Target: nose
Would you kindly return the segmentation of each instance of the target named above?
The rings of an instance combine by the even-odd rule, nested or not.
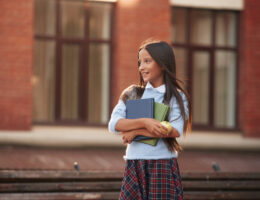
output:
[[[141,62],[139,65],[139,71],[142,71],[144,68],[144,66]]]

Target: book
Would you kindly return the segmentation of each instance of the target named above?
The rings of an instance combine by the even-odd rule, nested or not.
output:
[[[146,118],[153,118],[154,116],[154,98],[148,98],[146,99],[127,100],[126,103],[126,118],[129,119]]]
[[[162,103],[155,102],[154,105],[154,119],[155,119],[161,122],[165,120],[167,115],[170,108],[169,106]]]
[[[154,98],[148,98],[146,99],[141,99],[131,100],[127,100],[126,105],[126,118],[128,119],[147,118],[153,118],[154,116]],[[142,140],[151,139],[150,137],[142,136],[143,135],[139,135],[134,138],[134,141],[138,141]],[[146,143],[145,141],[142,142]]]
[[[169,106],[162,103],[154,102],[154,119],[155,119],[161,122],[165,120],[168,113],[170,107]],[[157,143],[159,139],[157,138],[154,138],[150,139],[146,140],[146,141],[142,140],[139,142],[144,142],[151,145],[155,146]]]
[[[147,118],[153,118],[159,121],[164,121],[166,117],[169,110],[169,106],[161,103],[156,102],[155,103],[153,98],[150,98],[146,99],[128,100],[126,103],[126,118],[128,119]],[[136,137],[135,136],[134,141],[140,142],[148,144],[154,146],[156,145],[159,139],[157,138],[153,138],[140,135]]]

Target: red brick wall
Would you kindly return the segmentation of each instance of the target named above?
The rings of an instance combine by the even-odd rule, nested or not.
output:
[[[239,117],[240,127],[244,133],[245,136],[255,136],[260,137],[260,14],[259,16],[260,8],[260,0],[245,0],[245,7],[242,16],[241,38],[240,42],[241,46],[240,66],[239,91]]]
[[[32,121],[32,88],[30,80],[32,76],[33,60],[33,0],[14,0],[10,1],[0,1],[0,129],[30,129]],[[152,37],[168,41],[170,41],[170,18],[171,12],[168,0],[118,0],[116,6],[114,31],[113,60],[111,83],[112,92],[111,107],[115,105],[122,90],[130,84],[134,83],[138,83],[139,79],[137,68],[137,53],[140,43],[147,38]],[[245,136],[260,136],[260,111],[259,107],[260,97],[260,14],[260,0],[245,0],[245,8],[242,13],[241,22],[240,52],[239,89],[239,105],[238,107],[239,125]]]
[[[121,91],[129,85],[135,83],[139,83],[139,77],[137,67],[137,55],[138,49],[142,41],[148,38],[152,37],[163,40],[170,41],[170,22],[171,24],[170,16],[171,14],[169,0],[164,0],[118,0],[116,7],[115,17],[114,38],[114,51],[113,64],[112,68],[113,70],[111,78],[112,78],[111,86],[112,90],[112,100],[111,104],[112,108],[116,104]]]
[[[14,0],[10,1],[0,1],[0,129],[31,129],[32,113],[32,88],[30,80],[32,75],[33,42],[33,0]]]

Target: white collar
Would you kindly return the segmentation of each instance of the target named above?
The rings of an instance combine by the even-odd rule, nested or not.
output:
[[[161,93],[166,93],[164,92],[166,91],[165,84],[162,85],[156,88],[153,87],[150,82],[147,82],[146,87],[144,88],[149,89],[147,88],[153,89]]]

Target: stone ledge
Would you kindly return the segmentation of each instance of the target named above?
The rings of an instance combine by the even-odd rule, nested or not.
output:
[[[34,126],[31,131],[0,131],[0,145],[23,145],[28,146],[51,147],[93,147],[97,146],[108,147],[124,147],[120,136],[108,132],[106,128],[80,127],[76,127],[56,126],[58,127],[50,126]],[[243,150],[249,150],[256,151],[260,150],[260,138],[244,138],[240,132],[233,133],[227,132],[226,133],[220,132],[204,132],[194,131],[191,133],[187,134],[187,136],[183,137],[178,140],[182,146],[186,149],[192,148],[197,149],[204,149]]]

